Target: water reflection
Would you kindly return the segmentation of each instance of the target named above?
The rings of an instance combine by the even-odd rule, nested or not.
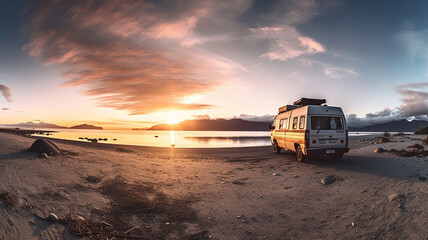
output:
[[[174,135],[174,131],[172,129],[171,134],[171,147],[175,147]]]
[[[258,146],[269,145],[270,143],[270,137],[211,137],[206,136],[202,137],[184,137],[184,139],[189,140],[191,140],[200,144],[206,145],[222,143],[222,144],[226,144],[228,143],[234,145],[251,145]]]

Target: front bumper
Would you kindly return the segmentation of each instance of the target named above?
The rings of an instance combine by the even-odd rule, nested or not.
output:
[[[335,154],[340,154],[349,152],[349,148],[347,147],[345,148],[331,148],[313,149],[306,149],[306,153],[307,155],[311,155],[328,154],[326,155]]]

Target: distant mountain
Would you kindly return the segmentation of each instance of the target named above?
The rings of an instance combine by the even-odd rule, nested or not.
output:
[[[101,127],[96,126],[92,125],[84,124],[80,124],[82,125],[77,125],[69,128],[72,129],[86,129],[99,130],[103,130],[103,128]]]
[[[55,124],[40,122],[41,123],[30,122],[27,122],[23,123],[14,124],[2,125],[4,126],[16,128],[33,128],[38,129],[49,128],[68,129],[90,129],[103,130],[103,128],[101,127],[90,125],[84,124],[78,125],[68,128],[69,127],[60,126]]]
[[[4,126],[8,126],[16,128],[18,127],[29,128],[59,128],[64,129],[68,127],[60,126],[59,126],[55,124],[40,122],[41,123],[30,122],[32,121],[28,122],[15,124],[2,125]]]
[[[185,120],[179,123],[174,125],[170,124],[163,124],[155,125],[146,130],[172,130],[195,131],[269,131],[269,127],[270,123],[264,122],[258,122],[250,121],[239,119],[233,119],[229,120],[223,119],[217,119],[213,120],[209,119],[198,119],[194,120]]]
[[[413,132],[417,130],[428,126],[428,121],[416,120],[414,120],[410,122],[406,120],[396,120],[398,121],[393,121],[385,123],[372,125],[358,128],[352,127],[348,127],[349,132],[350,131],[361,132]]]

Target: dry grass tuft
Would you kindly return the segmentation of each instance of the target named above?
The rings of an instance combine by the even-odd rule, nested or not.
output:
[[[4,192],[0,193],[0,199],[1,199],[3,204],[9,207],[13,207],[14,205],[13,197],[12,194],[6,191],[2,191]]]

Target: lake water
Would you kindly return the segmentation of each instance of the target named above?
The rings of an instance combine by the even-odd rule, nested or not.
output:
[[[53,133],[49,137],[61,139],[73,140],[87,142],[88,140],[78,138],[98,139],[108,139],[106,140],[100,140],[97,142],[112,144],[117,144],[160,147],[171,147],[172,145],[177,148],[213,148],[236,147],[270,146],[270,131],[155,131],[133,130],[94,130],[72,129],[45,129],[48,130],[59,131]],[[358,136],[376,134],[381,133],[359,133],[351,132],[348,136]]]
[[[57,129],[45,129],[55,131],[49,137],[54,138],[81,141],[87,142],[88,140],[78,138],[100,139],[107,139],[107,141],[102,140],[97,142],[105,143],[144,146],[165,147],[171,147],[172,144],[177,148],[213,148],[236,147],[265,146],[270,145],[270,131],[258,131],[155,131],[133,130],[97,130]],[[34,134],[33,136],[42,136]]]

